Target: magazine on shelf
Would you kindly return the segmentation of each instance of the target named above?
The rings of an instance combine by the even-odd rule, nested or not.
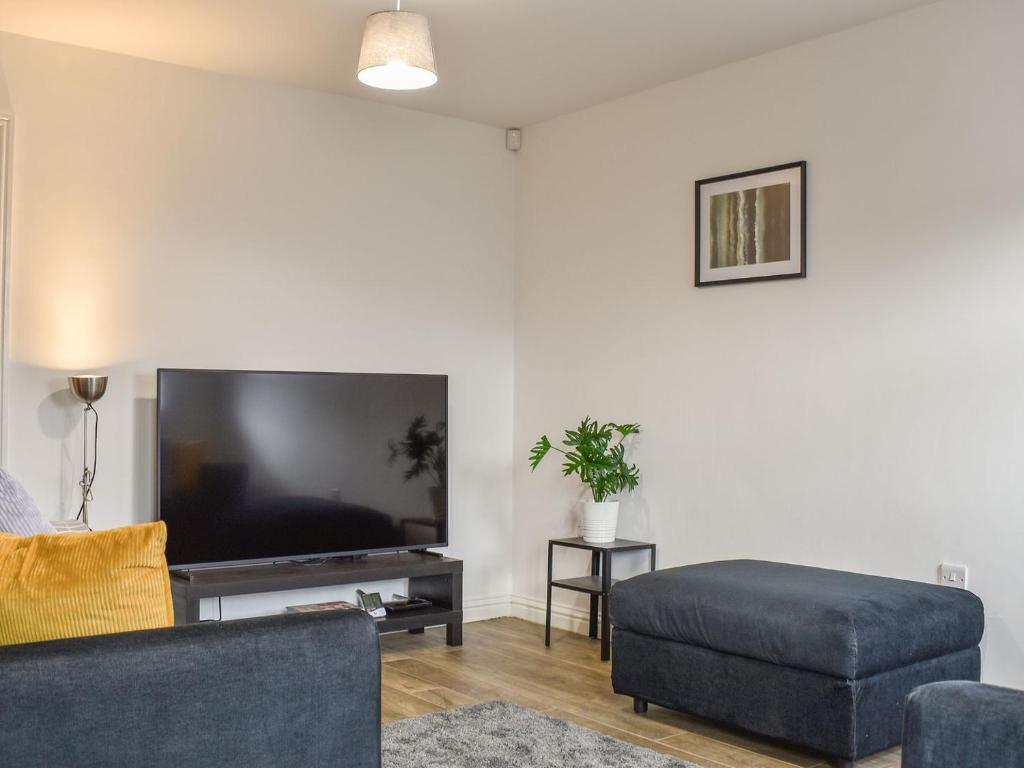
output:
[[[286,607],[286,612],[303,613],[308,613],[339,610],[362,610],[356,605],[347,601],[334,601],[328,602],[291,606]]]

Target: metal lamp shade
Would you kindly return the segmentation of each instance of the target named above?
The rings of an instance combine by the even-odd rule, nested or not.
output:
[[[365,84],[377,88],[392,90],[411,90],[429,87],[438,81],[428,21],[424,15],[402,11],[383,11],[371,15],[366,19],[358,67],[358,79]]]
[[[86,404],[90,404],[102,398],[105,393],[107,387],[108,379],[107,375],[77,375],[68,377],[69,387],[76,398]]]

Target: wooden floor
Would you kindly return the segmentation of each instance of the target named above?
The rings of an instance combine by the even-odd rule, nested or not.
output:
[[[797,751],[779,744],[721,728],[705,721],[651,705],[648,715],[634,715],[631,699],[613,694],[610,683],[610,664],[600,662],[598,642],[576,634],[553,630],[552,647],[544,648],[542,627],[518,619],[505,618],[467,624],[462,648],[446,647],[443,629],[432,629],[421,635],[398,633],[383,636],[382,711],[385,722],[498,699],[508,700],[599,731],[614,737],[711,768],[804,768],[826,765],[820,756]],[[899,750],[892,750],[857,764],[859,768],[899,768]]]

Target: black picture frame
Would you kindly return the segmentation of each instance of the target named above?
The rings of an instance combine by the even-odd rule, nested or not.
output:
[[[758,169],[697,180],[694,187],[695,193],[694,207],[695,212],[694,286],[699,287],[795,278],[806,278],[807,274],[807,161],[798,161]],[[799,204],[799,228],[800,236],[798,269],[786,273],[713,280],[706,279],[702,272],[701,253],[703,220],[701,202],[702,188],[708,185],[789,170],[799,170],[800,183]]]

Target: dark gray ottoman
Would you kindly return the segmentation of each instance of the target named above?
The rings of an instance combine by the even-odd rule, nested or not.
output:
[[[983,604],[973,593],[934,585],[763,561],[737,560],[692,565],[645,574],[614,585],[610,597],[611,622],[614,626],[612,682],[615,692],[635,697],[637,711],[645,711],[647,701],[709,718],[821,752],[850,762],[900,743],[904,702],[910,690],[927,682],[980,679],[980,642],[984,624]]]
[[[904,724],[901,768],[1024,768],[1024,691],[966,682],[945,682],[927,685],[913,691],[907,701]]]

